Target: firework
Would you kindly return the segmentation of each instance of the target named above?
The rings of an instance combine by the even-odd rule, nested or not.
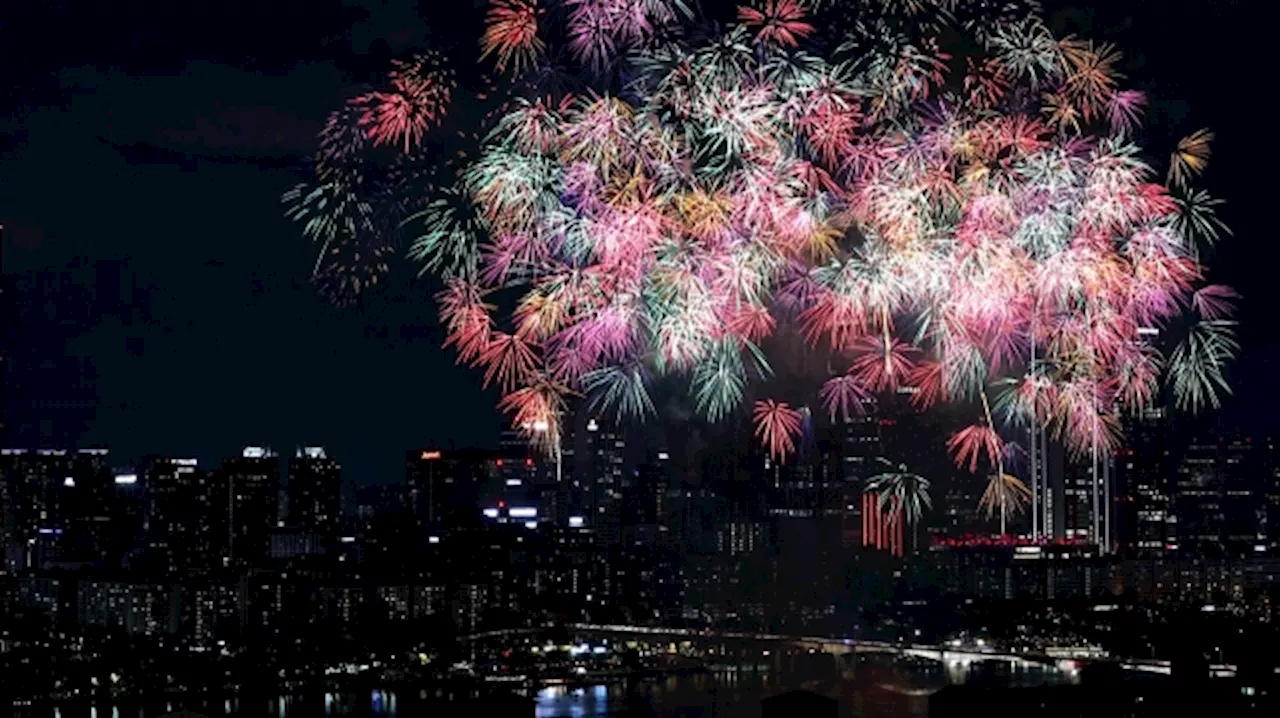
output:
[[[884,465],[886,469],[868,479],[865,491],[877,494],[879,507],[882,513],[893,515],[901,514],[908,524],[913,526],[919,522],[924,510],[931,507],[932,503],[929,491],[931,484],[928,479],[909,471],[906,466],[901,464],[895,465],[882,458],[877,458],[878,462]]]
[[[1201,173],[1207,165],[1211,155],[1211,143],[1214,138],[1214,134],[1206,129],[1200,129],[1179,141],[1171,157],[1168,178],[1168,184],[1183,186],[1195,176]]]
[[[790,408],[787,404],[769,400],[763,400],[756,403],[754,411],[754,419],[756,426],[756,435],[762,442],[772,457],[780,461],[796,451],[795,440],[800,434],[802,429],[803,412]]]
[[[510,66],[516,73],[533,65],[537,56],[544,49],[544,43],[538,36],[538,17],[540,13],[536,0],[492,0],[486,19],[486,29],[482,41],[482,59],[492,54],[496,56],[496,66],[500,73]]]
[[[330,245],[325,253],[321,255],[311,279],[320,294],[340,308],[353,305],[369,287],[377,284],[389,271],[388,261],[393,255],[393,248],[384,246],[364,248],[350,241],[340,241]]]
[[[800,39],[807,37],[814,32],[814,27],[805,21],[807,12],[800,0],[764,0],[758,7],[742,6],[738,7],[738,18],[746,27],[756,30],[756,41],[765,44],[771,43],[795,47]]]
[[[446,69],[438,56],[429,53],[415,56],[409,61],[393,61],[393,68],[389,76],[390,89],[371,91],[353,100],[351,105],[362,110],[358,122],[365,130],[368,137],[377,145],[390,144],[401,146],[405,153],[421,142],[427,130],[439,123],[447,110],[456,84],[452,71]]]
[[[983,502],[1006,516],[1018,510],[1025,488],[1005,464],[1014,431],[1049,430],[1075,455],[1104,455],[1117,444],[1121,418],[1169,397],[1184,410],[1216,408],[1227,390],[1226,369],[1236,352],[1231,289],[1205,284],[1201,250],[1229,234],[1215,214],[1220,202],[1191,184],[1203,175],[1213,134],[1202,130],[1180,141],[1159,172],[1136,144],[1146,99],[1120,76],[1117,47],[1053,35],[1032,3],[913,0],[849,3],[756,0],[736,7],[727,24],[684,28],[689,4],[671,0],[494,0],[482,52],[537,87],[553,62],[591,69],[584,92],[512,99],[497,109],[479,150],[452,185],[420,205],[422,234],[409,252],[425,269],[448,280],[440,305],[452,347],[504,389],[503,409],[544,444],[568,397],[579,392],[623,418],[651,416],[651,384],[685,385],[700,417],[719,422],[751,411],[757,436],[775,461],[795,454],[808,422],[809,397],[773,386],[770,351],[816,353],[832,368],[810,387],[831,420],[848,420],[878,394],[907,391],[920,410],[945,402],[978,405],[982,417],[950,438],[956,464],[991,479]],[[331,166],[343,168],[299,218],[319,241],[360,225],[362,191],[346,170],[362,143],[412,146],[435,117],[430,110],[410,116],[407,105],[396,120],[356,117],[364,137],[349,134],[350,114],[334,118]],[[537,21],[543,9],[561,21],[540,38]],[[426,64],[396,77],[424,77]]]

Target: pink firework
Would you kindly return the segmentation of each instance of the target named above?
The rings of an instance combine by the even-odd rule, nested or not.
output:
[[[1192,304],[1198,314],[1204,319],[1212,321],[1230,319],[1235,312],[1234,302],[1241,297],[1234,289],[1221,285],[1207,285],[1193,293]]]
[[[529,379],[535,376],[540,362],[539,358],[525,341],[518,336],[501,332],[494,332],[490,340],[478,356],[479,363],[485,366],[484,383],[486,388],[495,378],[503,392],[513,391],[516,386],[527,383]]]
[[[952,454],[957,467],[967,467],[972,474],[978,471],[980,461],[985,460],[990,467],[995,468],[1002,463],[1004,442],[993,428],[984,424],[974,424],[958,431],[947,441],[947,448]]]
[[[814,388],[832,420],[848,419],[877,394],[908,390],[920,410],[945,402],[982,403],[983,423],[958,432],[949,443],[960,464],[975,470],[990,462],[1003,488],[1001,431],[1051,429],[1075,451],[1107,452],[1120,417],[1166,400],[1193,410],[1216,407],[1227,388],[1223,369],[1238,347],[1232,335],[1234,291],[1206,283],[1201,249],[1226,235],[1213,213],[1218,200],[1187,184],[1203,174],[1213,136],[1206,131],[1184,138],[1158,172],[1137,142],[1145,96],[1122,85],[1113,47],[1054,37],[1041,17],[1012,22],[995,3],[971,3],[954,15],[952,2],[873,2],[876,22],[842,24],[861,8],[802,0],[748,0],[700,15],[697,28],[678,25],[692,4],[679,0],[491,0],[482,47],[501,69],[538,72],[511,87],[539,89],[505,104],[447,201],[426,218],[427,236],[415,254],[452,281],[441,296],[441,316],[462,362],[481,365],[520,424],[550,426],[567,391],[589,393],[637,420],[648,414],[650,381],[687,385],[701,417],[718,422],[747,400],[752,383],[777,372],[768,362],[796,334],[845,372]],[[362,185],[340,186],[369,162],[375,143],[413,149],[443,112],[452,83],[435,79],[436,64],[398,65],[390,83],[338,115],[325,134],[322,186],[293,193],[293,213],[317,242],[368,231]],[[767,400],[755,406],[756,431],[774,460],[795,453],[807,413]],[[545,40],[588,89],[565,101],[558,61],[539,62]],[[561,25],[538,37],[543,8]],[[513,307],[488,307],[486,297],[509,297]],[[965,48],[957,63],[943,49]]]
[[[544,49],[544,43],[538,36],[538,17],[541,11],[536,0],[491,0],[486,20],[486,27],[482,42],[482,59],[492,54],[496,56],[496,67],[500,73],[510,66],[517,74],[524,68],[532,65],[536,57]]]
[[[459,353],[459,362],[470,363],[477,361],[488,347],[493,329],[493,321],[490,315],[491,307],[485,304],[478,289],[474,285],[462,280],[451,280],[443,291],[437,295],[440,317],[447,330],[446,346],[455,346]]]
[[[855,415],[862,415],[865,411],[864,403],[872,396],[863,386],[856,377],[848,375],[842,375],[831,378],[824,383],[820,391],[820,397],[825,408],[833,421],[838,417],[847,422]]]
[[[887,339],[875,337],[861,339],[856,350],[859,354],[850,367],[849,374],[857,379],[860,384],[875,392],[880,392],[896,390],[903,382],[915,366],[915,356],[920,352],[917,348],[893,338]]]
[[[509,414],[513,423],[534,443],[550,450],[558,446],[562,419],[566,408],[565,399],[570,392],[565,386],[548,377],[538,377],[529,384],[503,396],[499,404],[499,409]]]
[[[794,47],[798,44],[798,40],[806,37],[814,32],[814,27],[806,21],[807,12],[800,0],[764,0],[762,7],[738,6],[738,18],[745,26],[756,30],[756,41],[762,43],[769,43]]]
[[[453,73],[443,68],[435,54],[416,55],[411,61],[394,61],[390,77],[391,91],[374,91],[364,94],[352,101],[353,105],[363,110],[358,123],[364,128],[368,137],[377,145],[398,144],[406,154],[414,145],[420,144],[426,132],[441,121],[447,110],[455,85]]]
[[[769,451],[770,455],[780,462],[786,460],[787,456],[795,452],[795,440],[801,432],[803,416],[802,412],[791,408],[788,404],[769,399],[757,401],[754,408],[755,435]]]

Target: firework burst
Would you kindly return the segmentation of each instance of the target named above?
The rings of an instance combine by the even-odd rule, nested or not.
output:
[[[652,416],[651,383],[683,384],[701,417],[715,422],[751,411],[757,436],[775,461],[794,456],[808,421],[804,397],[768,398],[773,371],[765,349],[816,352],[834,368],[811,387],[831,420],[847,420],[879,394],[908,390],[920,410],[948,401],[981,406],[981,418],[948,442],[958,465],[991,478],[983,502],[1005,517],[1020,507],[1026,488],[1004,464],[1012,430],[1049,429],[1075,454],[1104,454],[1116,445],[1121,418],[1167,397],[1192,412],[1220,405],[1234,354],[1231,289],[1205,284],[1200,250],[1229,234],[1214,214],[1220,202],[1192,184],[1204,175],[1212,134],[1201,130],[1180,141],[1158,171],[1137,144],[1146,95],[1124,86],[1117,47],[1053,35],[1033,3],[913,0],[849,3],[755,0],[736,7],[726,23],[685,27],[690,4],[674,0],[493,0],[481,47],[522,88],[541,87],[552,64],[598,85],[573,94],[538,92],[500,104],[478,151],[453,184],[419,205],[422,232],[411,257],[448,282],[440,300],[449,343],[505,391],[501,407],[542,442],[559,425],[566,398],[578,392],[623,417]],[[351,135],[351,114],[337,115],[325,140],[334,174],[325,190],[296,193],[297,216],[317,242],[361,231],[363,188],[350,177],[364,145],[415,146],[443,112],[453,86],[431,62],[397,66],[389,92],[402,99],[362,103]]]
[[[393,61],[388,90],[375,90],[354,99],[351,104],[362,111],[358,122],[365,130],[368,137],[375,145],[390,144],[400,146],[404,152],[421,143],[427,130],[439,123],[447,110],[456,85],[453,72],[445,68],[439,56],[432,53],[423,53],[405,61]]]

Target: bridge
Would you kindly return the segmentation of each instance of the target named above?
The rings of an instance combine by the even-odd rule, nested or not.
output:
[[[915,657],[938,661],[946,665],[974,663],[984,661],[999,661],[1022,667],[1053,666],[1065,671],[1077,670],[1079,662],[1103,657],[1096,654],[1065,655],[1056,651],[1054,656],[1043,653],[1002,651],[994,648],[915,644],[834,637],[782,635],[778,634],[604,624],[573,623],[553,626],[488,631],[463,637],[462,641],[470,642],[498,638],[508,639],[524,635],[535,635],[551,627],[583,634],[595,634],[634,639],[651,638],[661,640],[754,642],[780,644],[793,649],[836,656],[855,654],[884,654]],[[1145,669],[1144,662],[1126,662],[1126,668]]]

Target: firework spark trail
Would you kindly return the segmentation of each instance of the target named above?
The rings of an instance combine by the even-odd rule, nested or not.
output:
[[[376,144],[400,144],[404,152],[421,143],[427,130],[438,123],[447,110],[456,84],[453,73],[442,66],[440,58],[433,54],[421,54],[407,61],[393,61],[393,68],[389,74],[390,89],[386,91],[372,91],[353,100],[351,104],[363,110],[357,123],[365,128],[368,137]]]
[[[946,402],[982,402],[984,420],[957,433],[948,444],[959,466],[993,473],[987,492],[1003,517],[1021,504],[1024,486],[1003,467],[1004,431],[1049,429],[1077,455],[1103,454],[1117,443],[1120,418],[1168,396],[1190,412],[1218,406],[1227,391],[1226,368],[1236,352],[1230,288],[1205,284],[1202,251],[1229,234],[1214,213],[1220,201],[1190,184],[1204,174],[1213,135],[1204,129],[1179,141],[1163,174],[1147,163],[1136,143],[1146,95],[1124,87],[1117,48],[1076,38],[1055,38],[1030,3],[957,3],[946,0],[888,0],[858,4],[765,0],[741,3],[726,26],[690,31],[688,3],[672,0],[493,0],[481,49],[520,87],[544,87],[541,72],[564,57],[600,86],[571,97],[536,94],[504,103],[477,155],[453,186],[421,205],[424,234],[411,248],[412,257],[449,282],[439,301],[451,344],[503,389],[502,407],[538,441],[560,424],[567,396],[581,392],[624,418],[653,415],[650,385],[665,377],[680,377],[701,417],[721,421],[753,402],[758,437],[775,460],[795,454],[808,398],[764,399],[773,371],[763,350],[775,337],[801,335],[808,351],[830,355],[832,372],[813,389],[831,419],[848,418],[874,395],[910,387],[918,409]],[[294,213],[317,242],[331,240],[362,220],[349,157],[379,144],[405,147],[421,142],[450,95],[438,92],[415,110],[357,117],[365,136],[348,132],[350,116],[336,116],[326,135],[329,189],[295,193]],[[415,73],[398,66],[391,92],[416,98]],[[486,303],[498,291],[518,295],[513,311]],[[957,34],[971,38],[958,53],[940,43]],[[555,28],[539,26],[543,11],[565,21]],[[1174,339],[1170,348],[1151,340],[1153,328]]]
[[[781,462],[796,450],[795,440],[801,433],[803,415],[801,411],[792,408],[787,404],[770,400],[757,401],[754,410],[755,432],[772,457]]]

